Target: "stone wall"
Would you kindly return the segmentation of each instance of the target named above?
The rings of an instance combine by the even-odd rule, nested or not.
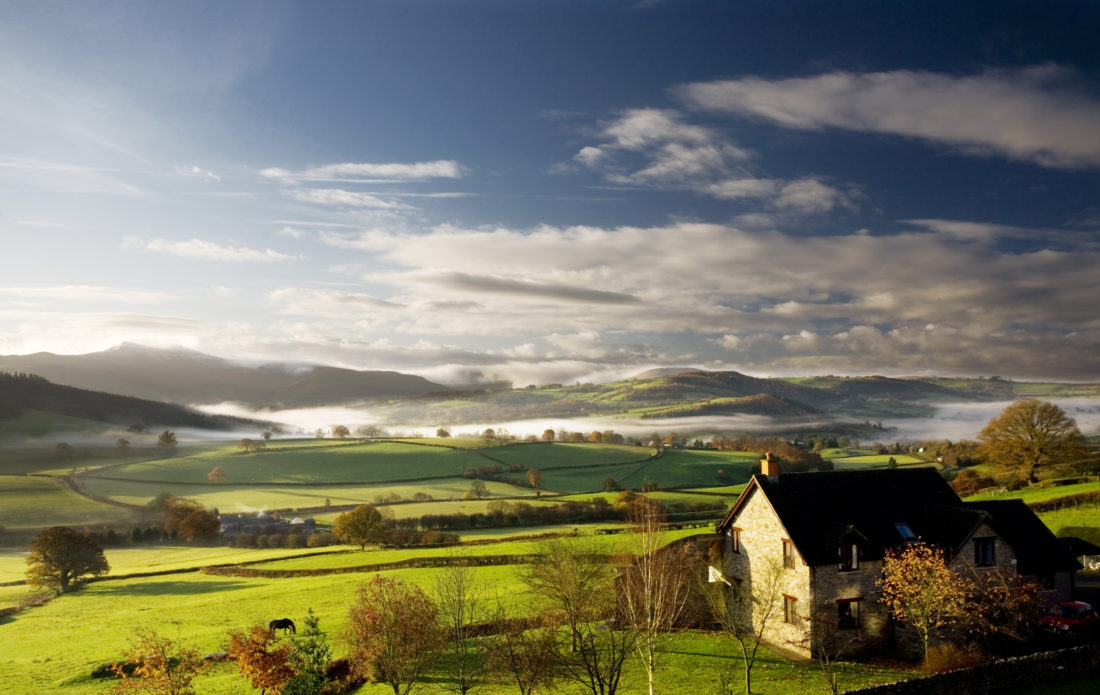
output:
[[[941,695],[947,693],[955,695],[999,695],[1013,692],[1022,686],[1051,683],[1068,678],[1094,672],[1100,668],[1100,644],[1091,644],[1073,648],[999,660],[971,668],[957,670],[922,678],[857,690],[848,691],[849,695]]]
[[[810,590],[810,569],[794,548],[794,568],[783,568],[783,539],[789,539],[773,508],[759,489],[755,489],[740,509],[731,526],[740,528],[740,552],[733,552],[730,536],[725,539],[725,567],[723,573],[736,590],[752,592],[758,598],[763,598],[770,574],[778,570],[779,589],[768,619],[770,627],[765,634],[764,640],[809,656],[809,633],[812,604],[812,594]],[[795,610],[792,623],[784,623],[783,595],[793,597]],[[764,606],[756,605],[754,619],[757,625],[763,617]]]

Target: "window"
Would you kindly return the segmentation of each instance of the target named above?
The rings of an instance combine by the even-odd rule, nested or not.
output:
[[[785,568],[792,569],[795,567],[794,562],[793,545],[791,541],[786,539],[782,539],[783,561],[783,565]]]
[[[975,566],[984,567],[989,567],[995,565],[995,538],[978,538],[974,539],[975,552],[974,561]]]
[[[732,547],[732,552],[739,553],[741,552],[741,529],[736,527],[731,527],[729,530],[729,535],[731,539]]]
[[[853,571],[859,569],[858,552],[858,545],[854,543],[842,543],[838,548],[838,571]]]
[[[853,599],[837,599],[837,625],[838,629],[857,629],[861,626],[860,607],[861,598]]]
[[[907,542],[916,539],[916,536],[909,525],[904,522],[896,522],[894,525],[902,539]]]
[[[796,606],[797,598],[783,594],[783,619],[785,623],[792,624],[796,622],[797,615],[796,610]]]

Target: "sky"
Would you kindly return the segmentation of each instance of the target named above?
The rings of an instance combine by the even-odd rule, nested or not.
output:
[[[0,7],[0,354],[86,353],[127,342],[192,349],[237,360],[323,363],[360,369],[393,369],[454,385],[505,380],[517,385],[612,380],[658,366],[735,370],[758,376],[839,375],[951,375],[1100,381],[1100,4],[1093,2],[604,1],[146,2],[9,2]]]

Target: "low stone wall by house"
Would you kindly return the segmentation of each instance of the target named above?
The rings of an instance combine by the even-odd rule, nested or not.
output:
[[[978,666],[890,684],[849,691],[849,695],[940,695],[947,693],[962,695],[991,695],[1012,692],[1012,688],[1028,685],[1050,683],[1100,670],[1100,644],[1090,644],[1077,647],[998,660]]]

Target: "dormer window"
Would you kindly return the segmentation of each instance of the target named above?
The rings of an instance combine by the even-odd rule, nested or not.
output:
[[[844,572],[857,570],[859,569],[858,546],[856,543],[841,543],[838,549],[838,571]]]

